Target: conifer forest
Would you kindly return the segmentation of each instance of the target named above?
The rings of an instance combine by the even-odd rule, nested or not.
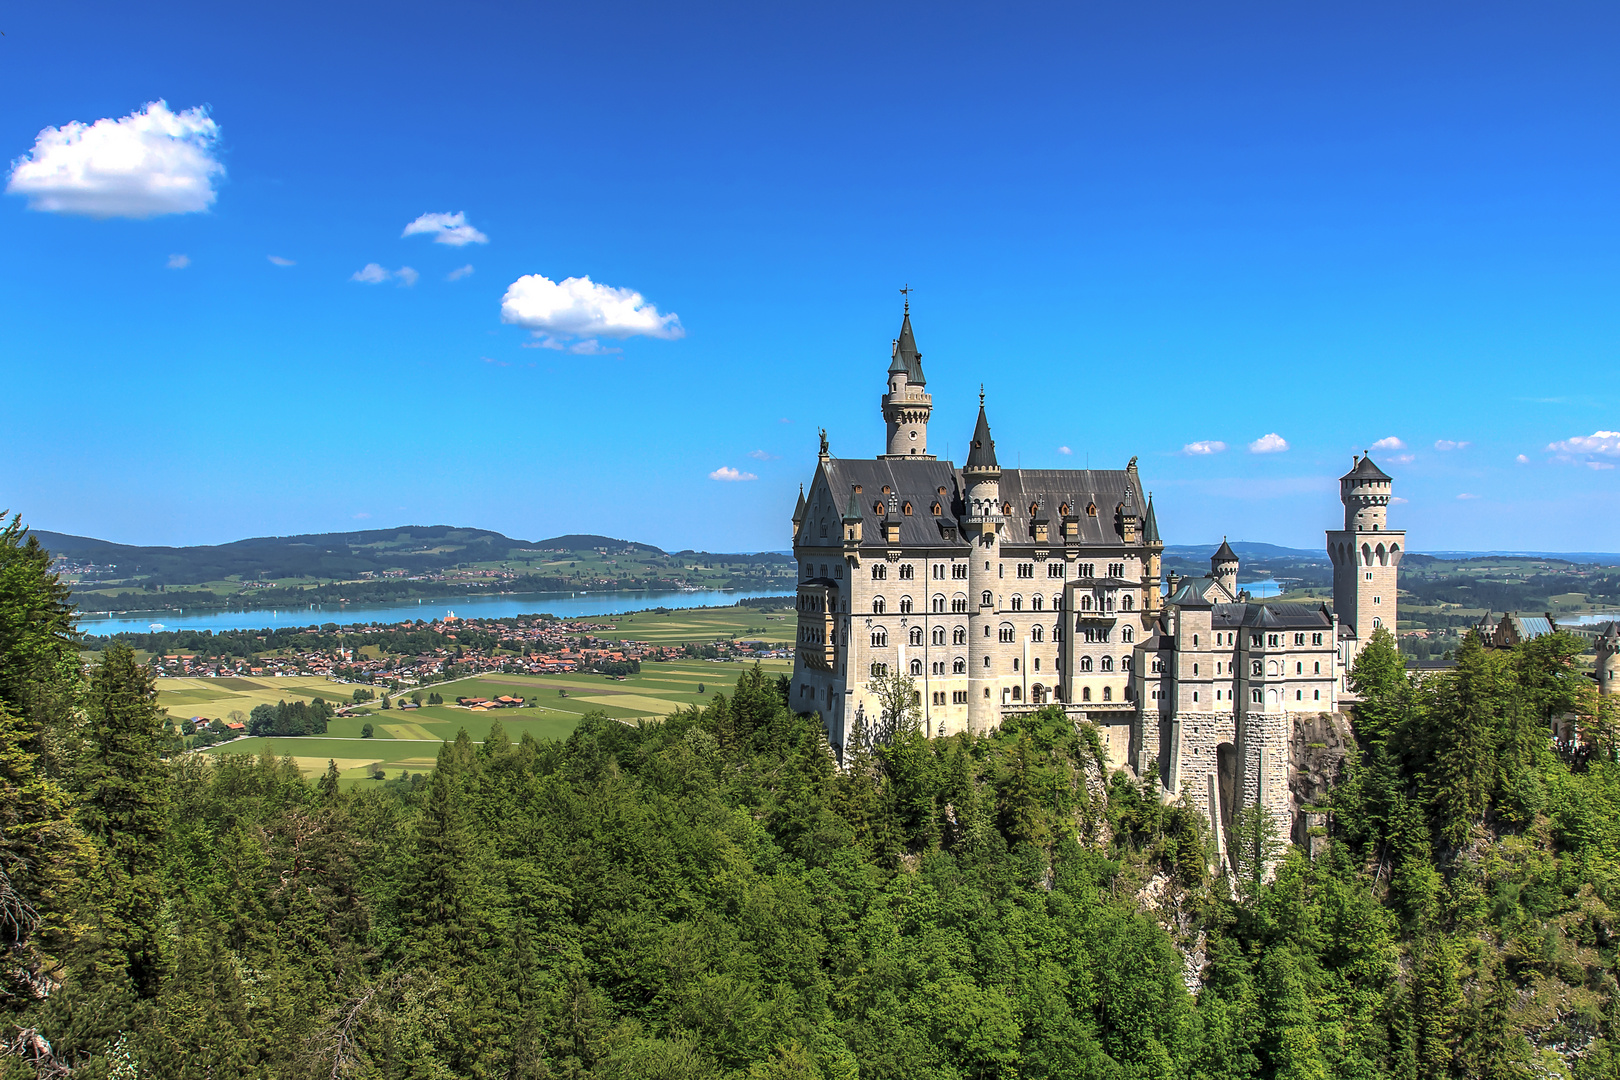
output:
[[[443,745],[431,775],[351,787],[302,777],[292,762],[190,753],[167,758],[152,673],[122,644],[82,661],[70,604],[45,551],[15,520],[0,538],[0,940],[4,949],[0,1077],[575,1078],[918,1080],[1619,1076],[1620,776],[1614,720],[1573,663],[1581,644],[1562,634],[1498,652],[1465,638],[1455,670],[1413,682],[1385,632],[1357,662],[1356,742],[1326,805],[1327,834],[1308,857],[1262,815],[1241,818],[1237,859],[1219,862],[1201,816],[1106,760],[1096,736],[1055,709],[1010,719],[994,734],[930,739],[901,722],[835,764],[818,725],[790,710],[784,685],[756,669],[728,697],[640,726],[590,715],[565,742],[460,739]],[[1583,739],[1553,741],[1552,718],[1578,715]]]

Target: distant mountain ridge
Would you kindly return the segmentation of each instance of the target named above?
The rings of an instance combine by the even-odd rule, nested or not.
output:
[[[601,551],[662,557],[670,554],[652,545],[594,534],[569,534],[533,541],[512,538],[495,531],[443,525],[406,527],[249,538],[220,545],[170,546],[131,545],[39,529],[29,530],[54,556],[76,564],[116,565],[120,576],[146,574],[172,585],[186,585],[232,578],[344,578],[402,568],[418,573],[430,573],[460,564],[510,561],[532,563],[541,552]],[[772,553],[738,554],[727,558],[750,563],[784,561],[787,557]],[[680,552],[697,560],[711,555],[705,552]]]

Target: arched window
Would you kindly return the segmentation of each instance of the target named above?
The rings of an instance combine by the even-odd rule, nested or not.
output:
[[[1054,623],[1051,630],[1053,642],[1061,642],[1063,639],[1063,628],[1061,623]]]
[[[1014,627],[1010,624],[1002,624],[999,629],[999,641],[1003,643],[1011,643],[1015,641],[1015,632]]]
[[[1277,662],[1273,660],[1268,662],[1267,668],[1268,668],[1267,674],[1274,677],[1280,674],[1280,670]]]
[[[1122,609],[1128,612],[1133,610],[1134,603],[1133,598],[1130,594],[1126,594],[1122,599]]]
[[[992,603],[992,593],[987,590],[982,592],[981,597],[981,606],[990,606]]]
[[[888,638],[886,629],[882,628],[877,628],[871,634],[871,647],[878,648],[888,647]]]
[[[1090,702],[1092,699],[1091,688],[1088,686],[1082,688],[1082,702]]]
[[[1044,641],[1044,632],[1043,627],[1039,625],[1034,625],[1031,630],[1031,640],[1037,643]]]
[[[952,634],[952,643],[959,645],[965,644],[967,639],[967,633],[965,627],[958,626],[953,629]]]
[[[1380,628],[1382,624],[1381,623],[1381,617],[1375,616],[1373,620],[1373,625],[1375,629]]]
[[[1110,593],[1106,598],[1106,607],[1108,611],[1113,611],[1115,607],[1115,597]]]
[[[946,642],[946,635],[945,628],[941,627],[934,627],[931,634],[933,645],[944,645]]]
[[[921,660],[913,659],[910,663],[909,667],[911,676],[921,676],[923,673],[923,665]]]
[[[1364,543],[1362,546],[1362,558],[1365,565],[1369,566],[1373,565],[1373,555],[1371,545]]]
[[[920,627],[912,627],[909,632],[908,639],[910,645],[920,647],[923,643],[923,629]]]
[[[1012,700],[1017,701],[1021,701],[1021,687],[1017,685],[1013,685],[1011,692]]]
[[[1127,626],[1122,629],[1121,640],[1125,643],[1130,643],[1134,642],[1134,628]]]
[[[1122,671],[1129,672],[1133,670],[1133,664],[1132,657],[1127,655],[1127,656],[1122,657],[1120,662]]]
[[[1014,594],[1011,600],[1011,609],[1014,611],[1021,611],[1023,606],[1023,600],[1022,595]]]
[[[873,580],[881,580],[886,579],[887,568],[885,564],[879,563],[874,563],[872,567],[872,571],[871,575]]]
[[[1113,657],[1105,655],[1101,658],[1100,665],[1101,671],[1106,672],[1112,672],[1114,669],[1114,664]]]
[[[872,610],[874,614],[884,614],[886,609],[886,602],[883,596],[878,596],[873,599]]]
[[[1082,656],[1079,661],[1079,670],[1082,672],[1091,672],[1093,669],[1093,659],[1089,656]]]
[[[966,674],[966,658],[958,657],[953,660],[952,670],[954,674]]]
[[[1060,593],[1054,593],[1052,597],[1051,606],[1054,611],[1059,611],[1062,607],[1062,597]]]
[[[1093,606],[1092,596],[1086,595],[1081,597],[1080,604],[1081,611],[1091,611]]]
[[[1263,672],[1262,667],[1262,661],[1258,660],[1253,660],[1251,667],[1251,672],[1252,676],[1261,676]]]
[[[907,596],[903,596],[900,601],[899,609],[901,614],[910,614],[913,609],[913,605],[911,597]]]
[[[1044,597],[1038,594],[1032,596],[1031,601],[1032,610],[1037,611],[1042,611],[1044,607]]]
[[[932,606],[934,613],[944,613],[945,609],[945,597],[941,594],[933,596]]]

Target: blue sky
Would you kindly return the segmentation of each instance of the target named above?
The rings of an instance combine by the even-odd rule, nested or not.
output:
[[[936,410],[930,440],[961,459],[982,381],[1003,465],[1118,467],[1135,454],[1172,544],[1231,537],[1315,548],[1338,515],[1335,479],[1367,446],[1395,477],[1412,549],[1620,549],[1620,411],[1614,371],[1620,335],[1620,73],[1612,54],[1620,11],[1613,4],[655,5],[437,4],[125,5],[68,3],[12,7],[0,29],[0,148],[11,165],[0,207],[0,369],[10,402],[0,502],[42,527],[138,543],[189,543],[411,523],[475,524],[529,539],[577,530],[714,550],[785,548],[796,485],[812,474],[818,425],[846,457],[882,451],[878,398],[905,282]]]

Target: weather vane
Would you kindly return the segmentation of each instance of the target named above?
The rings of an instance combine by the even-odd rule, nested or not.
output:
[[[909,294],[913,291],[908,283],[899,290],[904,297],[905,313],[909,313]]]

